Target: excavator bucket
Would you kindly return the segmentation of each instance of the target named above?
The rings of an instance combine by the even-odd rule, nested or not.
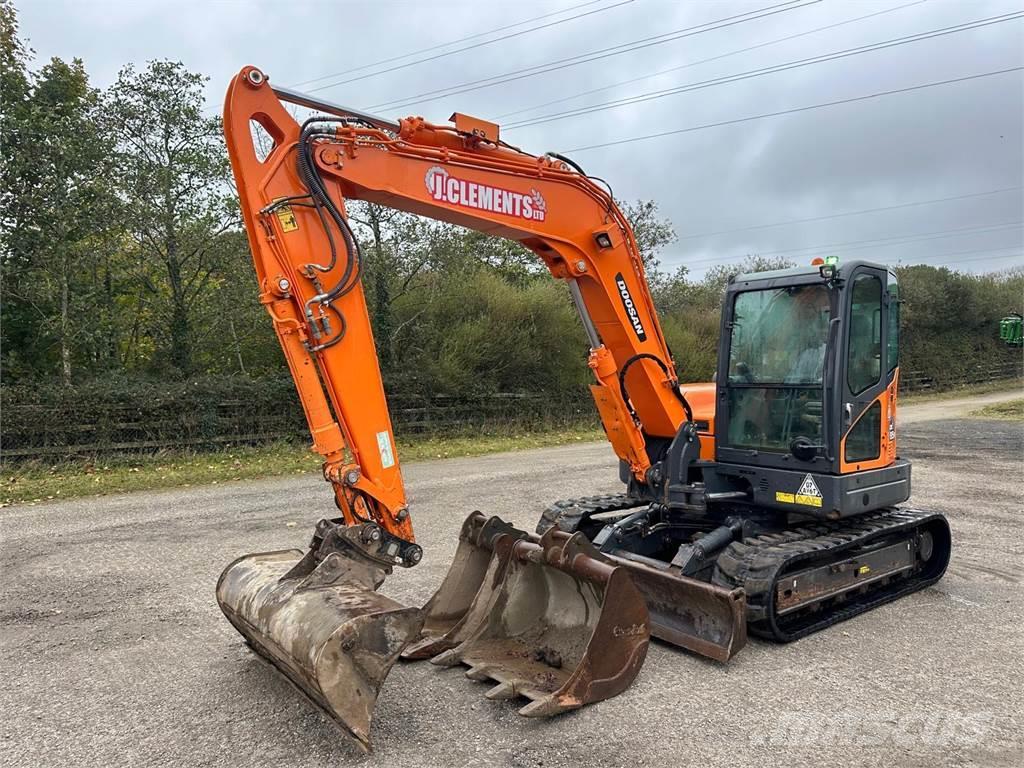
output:
[[[440,587],[423,607],[425,619],[420,637],[402,652],[401,657],[407,660],[428,659],[456,645],[464,639],[467,615],[474,604],[486,605],[495,586],[503,576],[505,562],[494,556],[494,544],[499,536],[509,535],[515,538],[525,538],[527,534],[496,516],[488,518],[478,511],[472,513],[463,523],[455,556]]]
[[[647,605],[652,636],[704,656],[723,662],[728,660],[746,644],[745,595],[742,589],[728,589],[618,555],[603,553],[591,548],[589,556],[627,569]],[[428,658],[454,647],[467,638],[479,623],[493,593],[504,577],[507,560],[494,556],[495,541],[502,535],[539,541],[537,537],[516,528],[497,517],[488,519],[476,511],[464,521],[455,558],[439,589],[423,608],[426,618],[422,635],[402,653],[403,660]],[[546,533],[545,546],[568,539],[572,535],[552,526]]]
[[[494,554],[488,571],[493,587],[485,603],[478,599],[466,613],[463,628],[467,639],[430,660],[440,666],[468,665],[467,677],[476,680],[492,680],[499,683],[485,695],[490,699],[510,699],[520,695],[532,700],[519,711],[523,716],[540,717],[553,715],[615,696],[631,685],[645,659],[650,633],[647,608],[626,570],[594,556],[592,545],[581,535],[565,538],[543,537],[539,543],[504,533],[493,541]]]
[[[370,726],[379,689],[403,648],[419,634],[424,617],[418,608],[405,606],[375,592],[390,569],[385,556],[373,550],[382,535],[373,523],[345,528],[322,520],[310,549],[305,555],[297,549],[246,555],[231,563],[223,572],[216,588],[217,600],[226,617],[255,651],[282,672],[297,688],[335,720],[363,751],[370,752]]]

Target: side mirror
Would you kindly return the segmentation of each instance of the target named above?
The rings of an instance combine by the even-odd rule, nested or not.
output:
[[[799,436],[790,443],[790,451],[793,456],[801,461],[812,461],[817,455],[819,450],[825,446],[813,443],[806,437]]]

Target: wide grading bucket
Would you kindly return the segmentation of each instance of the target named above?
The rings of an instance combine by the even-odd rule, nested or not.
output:
[[[418,608],[407,607],[376,592],[389,569],[359,555],[359,546],[337,547],[337,538],[361,545],[360,538],[373,541],[374,527],[357,526],[318,542],[305,554],[295,549],[246,555],[231,563],[223,572],[216,588],[217,600],[226,617],[257,652],[287,676],[294,685],[333,718],[364,751],[370,750],[370,726],[379,690],[402,649],[420,633],[424,616]]]
[[[592,548],[584,537],[535,542],[505,534],[495,539],[490,571],[494,581],[486,602],[476,601],[466,615],[466,639],[430,660],[441,666],[468,665],[467,678],[498,682],[486,695],[488,699],[510,699],[520,695],[533,700],[519,711],[521,715],[537,717],[550,716],[619,694],[633,682],[645,658],[650,636],[646,605],[625,570],[590,556]]]

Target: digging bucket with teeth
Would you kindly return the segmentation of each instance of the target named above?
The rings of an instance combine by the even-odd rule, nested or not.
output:
[[[609,554],[590,548],[589,556],[627,569],[647,606],[652,636],[704,656],[723,662],[729,660],[746,642],[745,595],[741,589],[728,589],[682,575],[670,567],[658,567],[613,553]],[[539,541],[538,537],[518,529],[497,517],[488,518],[475,511],[463,523],[456,555],[440,587],[423,608],[426,618],[421,636],[401,654],[407,660],[428,658],[454,647],[472,635],[486,613],[492,595],[503,579],[509,560],[495,555],[495,543],[502,535]],[[553,527],[545,533],[545,548],[572,535]]]
[[[427,659],[455,646],[465,638],[468,629],[467,618],[470,613],[478,614],[480,609],[472,610],[473,605],[484,606],[503,576],[507,560],[495,556],[494,546],[498,537],[508,535],[515,539],[528,537],[526,533],[495,516],[488,518],[479,512],[473,512],[463,523],[455,556],[440,587],[423,607],[425,621],[419,638],[408,646],[401,656],[405,660]]]
[[[246,555],[234,561],[223,571],[216,588],[217,601],[227,618],[253,648],[286,676],[297,688],[335,720],[362,750],[370,751],[370,724],[380,688],[403,648],[420,632],[424,617],[419,609],[401,604],[376,592],[395,560],[387,548],[386,535],[373,523],[347,527],[321,520],[309,552],[294,549]]]
[[[636,677],[645,658],[650,636],[647,608],[626,570],[599,557],[582,534],[566,538],[544,537],[539,543],[505,534],[494,540],[493,574],[499,577],[485,605],[478,603],[466,614],[467,639],[430,660],[440,666],[468,665],[467,678],[498,682],[486,695],[489,699],[509,699],[521,695],[533,701],[519,710],[521,715],[537,717],[554,715],[614,696],[626,689]]]

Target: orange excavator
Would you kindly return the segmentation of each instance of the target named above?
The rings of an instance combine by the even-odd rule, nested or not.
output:
[[[327,713],[364,749],[370,748],[370,725],[378,691],[398,657],[467,666],[470,679],[493,681],[488,699],[528,698],[523,716],[550,716],[616,695],[637,677],[651,636],[724,663],[743,646],[749,633],[779,642],[791,641],[936,582],[948,564],[952,537],[945,517],[900,506],[910,495],[910,464],[897,456],[895,426],[898,378],[899,293],[895,275],[879,264],[822,260],[810,267],[738,276],[726,288],[716,382],[681,385],[649,291],[633,231],[605,184],[560,154],[531,155],[501,140],[499,125],[457,113],[443,126],[413,117],[394,122],[271,84],[264,72],[250,65],[233,78],[225,100],[224,129],[263,303],[273,321],[339,513],[317,522],[309,548],[244,555],[226,568],[216,586],[219,606],[249,644]],[[515,240],[534,253],[567,288],[589,342],[593,397],[608,440],[619,459],[622,493],[556,501],[541,514],[535,533],[474,511],[462,525],[456,555],[440,588],[422,607],[408,607],[376,591],[394,568],[414,568],[425,554],[415,540],[360,274],[361,253],[344,205],[359,199]],[[281,102],[314,109],[319,115],[298,124]],[[268,152],[257,151],[254,124],[274,142]]]

